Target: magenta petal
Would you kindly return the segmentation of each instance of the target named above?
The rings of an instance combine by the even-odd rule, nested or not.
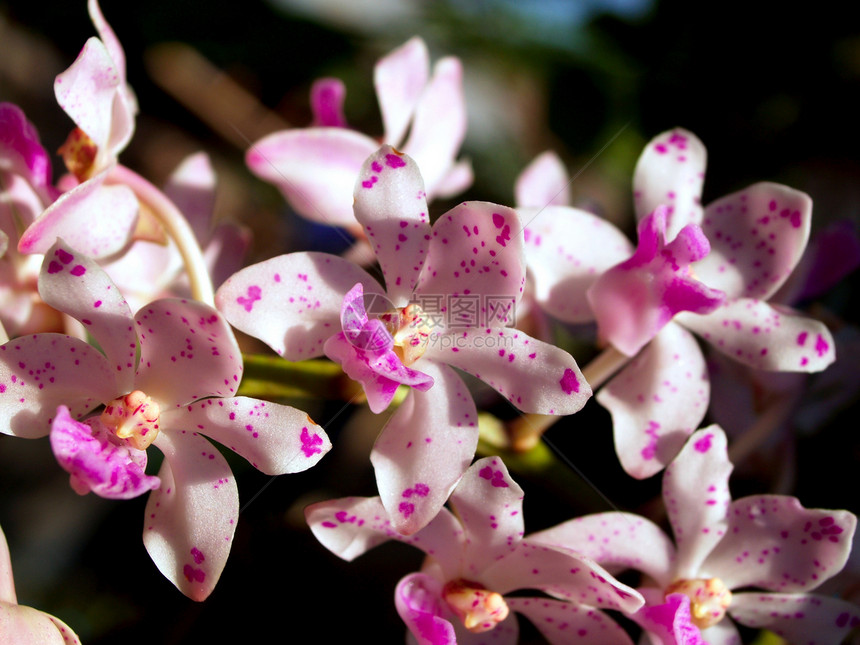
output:
[[[675,552],[675,546],[662,529],[648,519],[629,513],[609,512],[580,517],[528,536],[529,542],[568,548],[594,561],[601,566],[613,570],[620,568],[633,568],[646,574],[663,586],[672,582],[672,569]]]
[[[276,132],[253,144],[246,154],[246,163],[254,174],[278,188],[292,207],[303,217],[331,226],[348,226],[355,223],[353,211],[353,188],[360,169],[366,158],[377,149],[378,144],[363,134],[339,128],[308,128]]]
[[[431,242],[417,291],[421,296],[438,295],[485,297],[479,305],[482,315],[479,325],[490,324],[489,315],[494,313],[498,318],[493,324],[513,324],[513,307],[505,317],[503,310],[491,311],[492,302],[516,303],[521,297],[525,280],[525,270],[521,225],[516,212],[509,208],[485,202],[464,202],[447,212],[433,225]],[[471,322],[453,319],[450,324],[476,324]]]
[[[675,570],[675,578],[696,578],[703,561],[727,532],[730,498],[728,480],[732,467],[727,455],[725,433],[717,426],[710,426],[694,433],[672,463],[665,469],[663,477],[663,497],[678,549]]]
[[[67,405],[72,417],[79,418],[100,404],[107,402],[123,393],[117,389],[115,371],[102,354],[93,347],[77,339],[53,333],[42,333],[13,339],[0,347],[0,431],[16,436],[32,438],[48,435],[58,406]]]
[[[478,579],[483,569],[515,548],[517,543],[522,539],[524,526],[522,511],[523,492],[519,485],[511,478],[505,465],[499,457],[488,457],[476,461],[466,472],[451,495],[449,502],[462,524],[465,541],[463,562],[468,564],[468,569],[462,572],[466,579]]]
[[[52,170],[50,157],[41,144],[37,130],[27,119],[23,111],[17,106],[11,103],[1,102],[0,107],[0,168],[24,177],[34,188],[44,188],[51,185]]]
[[[471,395],[460,377],[449,367],[424,359],[420,364],[423,371],[434,379],[434,386],[425,392],[413,390],[391,418],[376,441],[371,457],[381,498],[395,530],[410,535],[421,529],[437,514],[473,458],[478,439],[477,412]]]
[[[701,195],[706,163],[706,150],[701,141],[692,133],[681,128],[676,128],[656,136],[647,146],[636,164],[633,183],[636,214],[638,219],[642,219],[659,207],[666,206],[669,210],[667,236],[671,239],[688,223],[700,224],[702,220]]]
[[[707,287],[690,274],[689,264],[708,253],[708,241],[695,226],[686,227],[670,242],[666,243],[665,230],[668,213],[665,208],[659,208],[639,223],[639,245],[633,256],[628,260],[606,271],[586,292],[597,322],[600,335],[625,354],[633,356],[666,325],[678,312],[706,313],[712,311],[726,299],[722,292]]]
[[[374,83],[381,110],[385,134],[385,142],[396,146],[401,143],[429,76],[429,54],[423,40],[419,37],[414,37],[378,61],[374,70]]]
[[[526,263],[534,282],[535,297],[543,310],[566,322],[590,322],[594,317],[586,293],[598,276],[631,256],[634,248],[624,234],[608,221],[585,211],[568,207],[548,206],[536,213],[531,209],[517,209],[525,225],[524,235]]]
[[[212,592],[223,570],[231,547],[239,512],[238,490],[229,466],[216,447],[195,433],[161,432],[154,443],[166,455],[160,471],[161,487],[151,493],[146,506],[143,536],[144,545],[158,568],[181,592],[193,600],[202,601]]]
[[[728,529],[725,536],[706,559],[702,567],[713,572],[730,588],[753,586],[780,592],[807,591],[813,589],[840,571],[847,561],[856,524],[856,517],[847,511],[835,511],[819,509],[805,509],[795,497],[777,495],[760,495],[734,500],[729,508]]]
[[[530,208],[543,209],[549,206],[570,206],[569,187],[570,181],[565,167],[558,155],[548,150],[536,157],[522,172],[516,180],[515,189],[515,197],[517,208]]]
[[[742,298],[728,301],[712,313],[705,315],[680,314],[676,321],[700,335],[715,348],[729,357],[746,365],[763,370],[794,372],[820,372],[835,360],[835,343],[831,334],[824,324],[812,318],[797,314],[786,308],[774,306],[760,300]]]
[[[421,573],[413,573],[403,578],[398,584],[395,591],[395,604],[399,614],[416,640],[421,645],[456,645],[458,641],[451,621],[447,619],[451,614],[442,598],[442,584],[431,576]]]
[[[245,458],[258,470],[273,475],[301,472],[316,464],[331,449],[331,443],[324,430],[313,422],[305,412],[288,406],[244,397],[230,398],[209,398],[179,409],[172,409],[161,414],[161,426],[163,430],[181,430],[192,429],[217,441]]]
[[[397,306],[404,306],[413,292],[430,243],[430,224],[422,177],[414,161],[408,156],[398,152],[390,146],[384,145],[364,162],[355,184],[354,203],[355,217],[362,225],[379,262],[385,279],[388,294]]]
[[[235,394],[242,376],[243,364],[240,350],[227,321],[214,309],[198,301],[163,299],[151,303],[140,310],[134,317],[140,343],[140,359],[134,387],[143,391],[165,409],[169,406],[181,406],[202,398],[212,396],[225,397]]]
[[[784,638],[787,642],[814,645],[837,645],[844,642],[845,637],[860,624],[860,609],[857,605],[835,598],[810,594],[776,594],[751,592],[734,594],[729,613],[738,623],[750,627],[767,629]]]
[[[69,246],[95,259],[99,259],[117,253],[129,242],[138,216],[139,204],[132,190],[125,185],[104,185],[108,171],[104,171],[63,194],[40,215],[23,233],[18,244],[18,250],[22,253],[45,253],[61,237]]]
[[[320,78],[313,83],[310,94],[311,109],[314,115],[313,124],[315,126],[344,128],[348,127],[343,111],[343,105],[346,93],[346,89],[342,81],[336,78]]]
[[[108,499],[131,499],[160,486],[159,478],[145,475],[147,459],[145,451],[134,448],[127,442],[118,438],[96,418],[87,424],[78,422],[70,417],[68,408],[60,406],[53,424],[50,437],[52,450],[60,465],[70,473],[70,483],[73,489],[80,494],[91,492]]]
[[[219,288],[216,294],[216,305],[234,327],[263,341],[288,360],[302,360],[323,355],[323,343],[341,329],[340,319],[345,295],[359,282],[363,285],[364,293],[384,297],[384,291],[364,270],[354,264],[336,256],[320,253],[295,253],[281,256],[247,267],[234,275]]]
[[[520,410],[531,413],[562,415],[578,412],[593,393],[573,358],[567,352],[547,343],[534,339],[519,330],[501,327],[451,331],[431,337],[426,357],[454,366],[475,376],[494,388]]]
[[[709,645],[702,639],[700,631],[691,621],[690,608],[690,600],[685,594],[674,593],[667,596],[664,603],[657,605],[647,605],[636,613],[632,617],[645,631],[658,638],[663,645]]]
[[[575,602],[560,601],[544,598],[509,597],[505,599],[511,611],[519,613],[527,617],[548,641],[552,645],[561,645],[574,642],[580,645],[633,645],[633,641],[627,633],[605,613]]]
[[[707,411],[710,387],[704,357],[694,337],[679,325],[671,323],[664,327],[642,351],[597,393],[597,401],[611,412],[616,452],[623,467],[628,474],[639,479],[650,477],[664,468],[680,450],[689,435],[698,428]]]
[[[115,374],[116,389],[123,393],[130,391],[134,380],[137,344],[137,339],[129,307],[116,285],[95,261],[65,244],[63,240],[58,240],[48,251],[43,262],[39,278],[39,293],[46,303],[81,322],[88,333],[92,335],[104,353]]]
[[[796,267],[805,249],[809,236],[813,201],[804,193],[779,184],[759,183],[710,203],[706,208],[702,227],[711,244],[711,254],[696,266],[697,276],[710,286],[723,290],[731,297],[757,298],[765,300],[775,293]]]

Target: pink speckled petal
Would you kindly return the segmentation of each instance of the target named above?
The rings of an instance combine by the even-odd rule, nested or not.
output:
[[[526,616],[552,645],[562,645],[574,642],[581,645],[632,645],[633,641],[623,628],[603,612],[577,603],[543,598],[509,597],[506,601],[510,610]]]
[[[494,561],[515,548],[517,543],[522,539],[524,526],[522,511],[523,490],[511,477],[504,463],[497,457],[486,457],[475,462],[466,472],[451,495],[449,502],[463,526],[465,541],[463,562],[466,566],[462,574],[466,579],[479,579],[481,571]]]
[[[668,214],[666,207],[660,207],[649,216],[641,220],[638,227],[639,239],[636,251],[629,259],[604,272],[585,293],[597,322],[600,336],[628,356],[633,356],[665,326],[679,312],[707,313],[718,307],[725,299],[724,294],[701,283],[691,274],[689,264],[708,254],[708,241],[697,226],[691,225],[684,228],[669,242],[665,232]]]
[[[519,589],[539,589],[557,598],[605,609],[615,609],[627,612],[635,612],[645,603],[639,592],[616,580],[608,572],[591,560],[573,550],[533,543],[527,538],[517,544],[517,548],[492,564],[482,573],[481,580],[490,589],[503,594]]]
[[[166,299],[153,302],[141,309],[134,318],[140,342],[141,351],[135,386],[157,401],[164,411],[170,406],[181,406],[201,398],[212,396],[224,397],[234,395],[241,379],[243,366],[239,347],[227,322],[217,311],[200,302],[175,299]]]
[[[663,474],[663,497],[677,546],[677,558],[674,569],[674,578],[696,578],[704,560],[726,533],[728,522],[727,514],[731,498],[728,487],[728,479],[733,467],[727,457],[725,432],[717,426],[713,425],[694,433],[673,462],[668,465]]]
[[[104,171],[63,194],[40,215],[23,233],[18,244],[18,250],[22,253],[45,253],[61,237],[70,247],[96,259],[106,257],[118,252],[128,243],[138,218],[139,204],[132,190],[124,185],[104,185],[108,171]]]
[[[445,332],[431,336],[426,356],[466,371],[493,387],[519,409],[528,413],[565,415],[579,411],[585,404],[592,392],[574,359],[566,352],[553,345],[532,338],[519,330],[501,327],[487,328]]]
[[[9,171],[24,178],[35,188],[45,188],[51,185],[52,169],[50,157],[41,144],[38,132],[19,107],[11,103],[0,102],[0,169]],[[4,177],[4,193],[7,188]]]
[[[382,502],[388,511],[393,527],[399,532],[410,535],[424,527],[438,512],[472,460],[478,439],[477,412],[471,395],[460,377],[450,368],[425,359],[415,364],[436,381],[427,392],[413,390],[391,418],[376,441],[371,457]]]
[[[710,286],[725,291],[729,297],[739,297],[767,299],[777,291],[798,264],[808,242],[812,212],[812,200],[807,194],[779,184],[759,183],[710,203],[706,208],[702,227],[711,245],[711,254],[696,265],[696,273],[701,280]]]
[[[488,324],[487,315],[504,313],[487,309],[496,301],[518,302],[521,297],[525,280],[525,268],[520,221],[515,211],[509,208],[486,202],[464,202],[444,214],[433,226],[428,254],[417,290],[420,295],[440,295],[485,297],[479,304],[482,315],[480,324]],[[509,319],[496,320],[494,324],[512,324],[515,311],[511,308]]]
[[[402,535],[393,529],[379,497],[367,498],[349,497],[310,505],[305,510],[305,517],[313,533],[323,546],[345,560],[350,561],[376,546],[390,539],[413,545],[432,556],[448,576],[458,575],[461,563],[464,538],[460,523],[450,511],[443,507],[432,521],[419,532],[411,536]]]
[[[710,388],[705,360],[695,338],[680,325],[668,323],[640,353],[598,392],[596,400],[612,414],[614,437],[616,452],[625,471],[635,478],[642,479],[652,476],[664,468],[677,454],[691,433],[697,429],[708,408]]]
[[[59,334],[43,333],[16,338],[0,346],[0,432],[21,437],[34,438],[48,435],[58,406],[67,405],[73,418],[79,418],[97,406],[124,393],[117,389],[115,370],[98,350],[80,340]]]
[[[790,643],[802,643],[806,645],[837,645],[843,642],[848,633],[860,624],[860,609],[857,605],[835,598],[810,594],[765,594],[750,592],[734,594],[729,613],[738,623],[750,627],[770,630]]]
[[[286,359],[294,361],[322,356],[324,341],[341,330],[340,316],[345,294],[357,283],[362,283],[365,293],[384,298],[384,291],[368,273],[354,264],[336,256],[320,253],[310,252],[284,255],[247,267],[229,278],[216,292],[216,305],[234,327],[264,342]]]
[[[340,364],[348,376],[361,384],[367,397],[368,404],[372,412],[379,413],[387,409],[399,385],[405,384],[421,391],[429,390],[433,384],[433,378],[423,372],[404,366],[393,350],[372,351],[363,349],[350,341],[344,333],[338,333],[327,340],[324,346],[325,354],[332,360]],[[373,320],[377,327],[383,325],[377,320]],[[384,329],[380,329],[378,335],[384,334]]]
[[[725,536],[709,555],[702,567],[716,575],[730,588],[754,586],[778,592],[810,591],[840,571],[847,561],[856,524],[856,517],[848,511],[835,511],[820,509],[805,509],[795,497],[777,495],[758,495],[734,500],[729,508],[728,529]]]
[[[569,187],[570,183],[566,168],[557,154],[551,151],[546,151],[535,158],[522,172],[516,180],[514,192],[517,208],[529,208],[542,209],[549,206],[569,206],[570,202]]]
[[[651,635],[652,641],[655,636],[662,645],[710,645],[702,638],[699,628],[692,624],[690,612],[690,600],[685,594],[674,593],[667,596],[663,602],[647,605],[630,617]],[[658,597],[663,595],[658,593]]]
[[[435,198],[438,184],[445,179],[453,166],[455,158],[464,139],[467,125],[465,98],[463,88],[463,74],[462,65],[458,58],[448,57],[436,62],[431,80],[424,89],[415,111],[408,139],[402,149],[415,159],[421,172],[430,199]]]
[[[49,645],[80,645],[80,641],[74,631],[62,621],[45,613],[30,607],[6,603],[0,600],[0,635],[4,644]]]
[[[378,144],[367,135],[341,128],[307,128],[281,131],[267,136],[252,145],[246,154],[246,163],[254,174],[278,188],[292,207],[302,216],[317,222],[333,226],[348,226],[354,224],[353,204],[353,188],[360,169],[366,158],[378,148]]]
[[[131,499],[159,487],[160,479],[145,474],[147,455],[145,450],[138,450],[124,440],[118,438],[96,418],[84,423],[77,422],[70,417],[68,408],[60,406],[52,426],[50,437],[52,450],[60,465],[70,473],[70,486],[81,495],[91,492],[106,499]]]
[[[671,239],[688,223],[700,224],[702,220],[701,194],[706,164],[706,149],[700,140],[692,133],[681,128],[675,128],[657,136],[646,146],[636,165],[633,182],[636,217],[641,220],[660,206],[666,206],[670,211],[666,236]]]
[[[419,37],[414,37],[378,61],[374,70],[374,83],[381,110],[385,134],[385,142],[396,146],[401,143],[422,94],[428,81],[430,68],[428,50],[423,40]]]
[[[361,169],[355,184],[354,203],[355,217],[362,226],[378,260],[384,276],[388,295],[397,307],[405,306],[414,290],[429,246],[430,236],[430,223],[421,173],[412,158],[384,145],[367,159]]]
[[[57,76],[54,85],[55,94],[60,107],[70,116],[77,126],[87,134],[98,147],[99,157],[110,150],[111,136],[111,126],[118,93],[124,82],[123,73],[113,60],[105,44],[97,38],[91,37],[87,41],[73,64],[66,70]]]
[[[343,105],[346,94],[346,88],[342,81],[336,78],[320,78],[313,82],[310,93],[310,102],[313,115],[313,127],[333,127],[344,128],[348,127],[343,110]]]
[[[458,641],[452,620],[456,620],[442,598],[443,583],[424,573],[413,573],[400,580],[395,590],[395,604],[398,613],[419,645],[457,645]]]
[[[561,206],[549,206],[539,211],[519,208],[518,212],[524,223],[525,256],[529,271],[534,281],[535,296],[542,309],[563,321],[576,323],[587,322],[595,319],[585,293],[602,273],[632,256],[634,248],[624,234],[608,221],[582,210]]]
[[[152,492],[146,505],[143,535],[144,545],[157,567],[183,594],[196,601],[202,601],[212,592],[226,563],[239,515],[239,502],[237,486],[229,466],[216,447],[195,432],[161,432],[154,443],[166,456],[159,473],[162,486]]]
[[[95,261],[59,240],[47,251],[39,278],[39,293],[46,303],[80,321],[96,341],[106,356],[113,371],[117,390],[124,394],[130,391],[134,379],[137,344],[137,339],[130,310],[127,303],[114,283]]]
[[[601,566],[614,570],[630,568],[645,573],[663,587],[671,582],[672,565],[675,553],[674,545],[667,535],[655,524],[646,518],[631,513],[609,512],[580,517],[528,536],[529,542],[540,543],[568,548],[595,561]]]
[[[716,349],[733,359],[757,369],[794,372],[815,372],[822,371],[835,360],[835,345],[832,335],[824,324],[812,318],[795,313],[789,309],[772,305],[760,300],[742,298],[729,301],[715,311],[707,315],[680,314],[676,321],[700,335]]]
[[[243,397],[229,398],[209,398],[186,407],[169,410],[161,414],[160,423],[163,431],[193,430],[213,439],[246,459],[257,469],[267,474],[277,475],[304,471],[317,463],[331,449],[331,443],[324,430],[313,422],[305,412],[289,406]]]

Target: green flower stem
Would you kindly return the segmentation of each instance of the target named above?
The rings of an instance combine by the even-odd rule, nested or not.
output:
[[[278,356],[254,354],[243,354],[244,375],[238,391],[240,395],[267,399],[291,397],[315,397],[329,399],[353,400],[360,393],[364,400],[360,385],[348,378],[337,363],[323,359],[290,362]]]

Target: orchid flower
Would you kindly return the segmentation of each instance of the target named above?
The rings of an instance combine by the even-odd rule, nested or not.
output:
[[[382,501],[398,531],[412,534],[432,519],[472,460],[478,439],[477,411],[470,393],[452,367],[464,370],[492,386],[520,410],[558,415],[579,411],[591,393],[574,360],[566,352],[506,326],[512,323],[523,285],[522,238],[517,235],[518,219],[511,209],[487,203],[466,202],[447,212],[431,228],[421,176],[414,160],[386,145],[366,160],[355,186],[355,213],[375,251],[385,278],[386,290],[361,268],[339,257],[318,253],[293,253],[247,267],[229,279],[216,293],[216,304],[231,324],[264,342],[289,361],[326,355],[341,364],[349,376],[362,384],[372,411],[380,412],[389,406],[398,384],[411,385],[410,394],[384,428],[371,454]],[[453,304],[463,298],[475,304],[476,319],[462,319]],[[363,300],[373,296],[370,319]],[[428,303],[444,303],[432,312]]]
[[[635,251],[611,224],[587,212],[557,205],[564,197],[565,173],[556,157],[542,155],[517,183],[518,210],[525,221],[526,257],[539,305],[561,321],[580,323],[597,321],[599,335],[612,346],[616,358],[599,374],[586,370],[589,381],[597,388],[621,366],[628,363],[597,395],[597,401],[611,412],[617,453],[626,472],[639,479],[653,475],[668,463],[704,417],[709,402],[709,384],[704,357],[690,331],[694,331],[728,357],[762,370],[808,372],[821,371],[834,360],[833,338],[822,323],[767,303],[798,263],[808,238],[812,202],[806,194],[777,184],[760,183],[723,198],[703,209],[699,204],[705,161],[705,146],[690,132],[676,128],[655,138],[640,156],[634,180],[636,213],[639,220],[639,245]]]
[[[421,169],[428,199],[458,194],[472,183],[472,172],[468,162],[454,162],[465,135],[466,115],[462,84],[462,68],[458,59],[450,57],[438,60],[431,76],[428,50],[423,40],[415,37],[380,60],[375,67],[374,79],[385,131],[381,142],[400,148],[415,159]],[[345,89],[340,80],[328,78],[318,80],[311,90],[311,104],[314,115],[314,127],[276,132],[253,144],[245,157],[249,168],[261,178],[275,185],[299,215],[325,224],[346,227],[355,227],[352,203],[354,181],[366,158],[379,147],[380,142],[348,128],[342,111]]]
[[[451,511],[443,507],[427,526],[408,538],[399,533],[379,498],[347,498],[314,504],[305,509],[307,521],[318,540],[335,555],[350,561],[386,540],[398,540],[415,546],[428,554],[421,571],[402,577],[395,592],[396,608],[415,640],[422,645],[516,644],[519,630],[511,611],[528,617],[551,643],[573,642],[597,645],[633,645],[626,633],[596,608],[634,612],[644,604],[640,594],[619,582],[589,558],[563,547],[536,545],[524,533],[522,510],[523,492],[497,456],[477,460],[465,473],[450,496]],[[508,596],[504,595],[520,589],[540,590],[550,597]]]
[[[38,334],[17,338],[0,347],[0,430],[23,438],[49,435],[57,459],[70,474],[71,486],[81,495],[91,490],[102,497],[125,499],[152,490],[145,511],[144,545],[160,570],[187,596],[200,601],[211,593],[227,560],[239,511],[237,484],[224,457],[203,435],[242,455],[256,468],[270,475],[298,472],[313,466],[331,447],[325,433],[302,412],[290,407],[234,395],[242,376],[242,357],[230,328],[215,310],[199,302],[175,299],[157,300],[133,316],[121,293],[94,261],[58,241],[45,258],[39,283],[41,295],[48,304],[80,321],[100,346],[101,352],[80,340],[57,334]],[[157,477],[146,475],[147,447],[153,444],[166,456]],[[101,404],[106,405],[100,415],[86,416]]]
[[[732,469],[726,450],[726,437],[720,426],[711,426],[694,433],[663,474],[663,497],[675,539],[675,543],[653,522],[633,514],[618,512],[602,513],[573,520],[532,535],[533,542],[572,549],[615,572],[631,568],[644,574],[640,591],[646,599],[646,607],[631,616],[652,633],[661,633],[676,617],[674,596],[681,594],[689,598],[691,620],[709,645],[740,645],[738,630],[725,614],[744,626],[769,629],[793,643],[834,644],[841,642],[848,631],[860,624],[860,608],[842,600],[808,593],[841,570],[848,558],[857,518],[849,512],[804,508],[796,498],[779,495],[758,495],[731,500],[727,481]]]
[[[0,642],[5,644],[22,643],[29,645],[80,645],[80,641],[74,631],[60,619],[30,607],[18,605],[11,565],[10,554],[4,533],[0,527]]]
[[[38,296],[36,286],[41,258],[23,255],[17,252],[17,243],[21,233],[54,199],[59,192],[53,187],[50,158],[41,144],[37,130],[28,120],[21,109],[10,103],[0,103],[0,234],[5,240],[4,249],[0,254],[0,322],[9,334],[16,335],[38,331],[54,331],[63,328],[58,314],[45,305]]]
[[[43,212],[21,237],[18,249],[23,253],[45,253],[59,236],[74,248],[94,258],[106,257],[118,252],[128,243],[138,219],[139,203],[132,189],[108,179],[117,164],[118,156],[132,138],[137,104],[134,94],[126,82],[125,55],[117,37],[105,19],[96,0],[88,0],[88,11],[99,35],[88,40],[73,64],[56,78],[54,88],[58,103],[77,125],[60,151],[74,179],[66,182],[68,190]]]

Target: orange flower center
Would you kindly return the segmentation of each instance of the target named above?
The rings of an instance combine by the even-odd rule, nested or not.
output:
[[[145,450],[157,437],[159,430],[159,405],[141,391],[136,390],[107,404],[100,418],[101,422],[115,433],[117,437],[128,440],[131,445],[140,450]]]
[[[690,598],[691,621],[701,629],[713,626],[723,619],[727,610],[731,603],[732,596],[731,592],[720,579],[716,578],[705,579],[679,580],[666,587],[664,596],[673,593],[682,593]]]
[[[380,319],[392,335],[394,342],[394,351],[400,359],[404,366],[410,366],[424,354],[428,345],[433,322],[428,320],[421,307],[416,304],[411,304],[399,310],[390,311],[381,315]]]
[[[446,584],[442,593],[443,598],[455,614],[462,620],[464,625],[470,632],[479,633],[491,630],[508,616],[509,609],[501,595],[483,588],[479,583],[459,579]]]

